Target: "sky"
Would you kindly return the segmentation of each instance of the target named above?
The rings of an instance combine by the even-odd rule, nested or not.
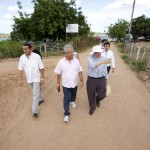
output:
[[[87,22],[88,23],[90,27],[92,32],[103,32],[108,30],[108,26],[110,26],[110,24],[114,24],[119,19],[124,19],[129,22],[130,22],[133,5],[133,0],[76,0],[76,3],[77,7],[81,7],[82,9],[83,15],[86,16]],[[18,17],[18,11],[17,0],[0,0],[0,33],[10,33],[12,30],[12,25],[14,24],[13,17],[14,16]],[[134,11],[133,18],[135,18],[145,13],[146,17],[150,18],[150,0],[135,0],[135,6]],[[24,12],[31,13],[33,12],[33,5],[30,0],[20,0],[22,4]],[[69,2],[71,0],[65,0]]]

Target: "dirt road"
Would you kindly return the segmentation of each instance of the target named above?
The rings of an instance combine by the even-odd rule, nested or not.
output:
[[[120,58],[120,54],[112,44],[111,48],[114,50],[117,65],[116,72],[110,75],[109,81],[112,89],[112,95],[101,102],[101,107],[96,110],[93,116],[88,115],[89,110],[86,90],[87,66],[87,58],[90,51],[79,54],[84,71],[84,89],[78,89],[78,94],[76,102],[78,106],[75,110],[71,108],[70,122],[67,124],[63,122],[63,110],[62,101],[63,97],[62,90],[58,94],[55,88],[56,80],[56,76],[53,72],[54,68],[60,57],[52,57],[43,59],[45,67],[45,84],[42,88],[42,93],[45,98],[45,102],[39,106],[39,119],[33,119],[31,111],[32,97],[32,93],[25,80],[24,85],[21,89],[17,83],[17,71],[18,59],[9,60],[0,62],[0,150],[150,150],[150,94],[141,82],[137,78],[135,73],[131,71],[127,65],[123,63],[122,59]]]

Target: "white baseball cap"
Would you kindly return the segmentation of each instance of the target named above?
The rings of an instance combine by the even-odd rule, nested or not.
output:
[[[100,45],[96,45],[98,46],[95,46],[92,48],[92,52],[90,54],[92,55],[96,52],[101,53],[104,51],[102,50]]]

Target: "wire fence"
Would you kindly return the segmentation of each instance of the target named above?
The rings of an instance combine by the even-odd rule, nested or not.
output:
[[[125,41],[125,52],[132,61],[133,62],[142,62],[145,70],[150,69],[150,42],[135,42],[135,43],[133,42]]]

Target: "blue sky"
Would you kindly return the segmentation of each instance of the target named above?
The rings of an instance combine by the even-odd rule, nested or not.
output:
[[[134,0],[76,0],[77,7],[82,7],[83,15],[87,16],[87,20],[91,27],[91,31],[96,32],[102,32],[107,31],[108,26],[112,23],[113,24],[119,19],[124,19],[128,21],[130,21],[131,16],[132,6]],[[17,14],[18,9],[17,4],[17,0],[0,0],[0,33],[10,33],[12,30],[11,24],[12,26],[14,22],[12,21],[13,16],[12,18],[13,15],[18,16],[18,12]],[[143,14],[150,18],[150,0],[136,0],[134,15],[134,17],[137,17],[142,15]],[[33,11],[33,5],[30,0],[20,0],[22,4],[24,11],[28,13],[32,13]],[[71,0],[67,0],[65,1],[69,1]]]

